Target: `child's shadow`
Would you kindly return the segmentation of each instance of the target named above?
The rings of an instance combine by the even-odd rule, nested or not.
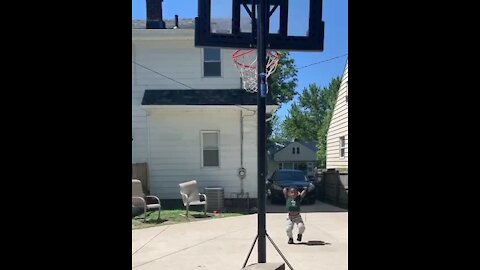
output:
[[[321,245],[329,245],[331,244],[323,241],[317,240],[312,240],[305,242],[295,243],[295,245],[306,245],[310,246]]]

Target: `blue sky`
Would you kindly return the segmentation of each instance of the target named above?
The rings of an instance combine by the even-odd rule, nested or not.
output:
[[[323,0],[323,20],[325,23],[325,29],[324,52],[291,52],[291,55],[295,60],[298,70],[298,86],[295,91],[300,92],[311,83],[315,83],[321,86],[327,86],[333,77],[342,75],[346,63],[347,57],[345,56],[326,62],[314,65],[304,68],[299,68],[304,66],[325,60],[348,53],[348,0]],[[163,13],[164,19],[173,19],[175,14],[179,14],[179,18],[193,18],[197,16],[197,0],[164,0],[163,5]],[[145,19],[146,15],[146,0],[132,0],[132,19]],[[287,115],[291,102],[283,106],[278,110],[277,115],[282,119]],[[302,8],[302,2],[306,2],[306,0],[290,0],[297,1],[297,9],[293,12],[298,13],[306,12]],[[303,30],[303,24],[305,20],[297,20],[293,28],[297,31]],[[228,0],[216,0],[211,2],[223,1],[232,3]]]

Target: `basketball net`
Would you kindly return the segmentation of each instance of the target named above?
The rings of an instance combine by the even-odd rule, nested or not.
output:
[[[232,54],[232,58],[235,65],[239,71],[241,75],[243,88],[248,92],[253,93],[257,92],[258,85],[257,58],[257,49],[251,49],[249,50],[237,50]],[[266,76],[267,78],[274,73],[278,65],[281,56],[278,52],[274,51],[267,51],[266,72]]]

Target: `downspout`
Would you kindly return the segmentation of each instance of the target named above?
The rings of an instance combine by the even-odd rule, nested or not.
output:
[[[276,111],[277,113],[278,108],[279,107],[275,108],[271,114],[271,115],[267,120],[266,118],[266,122],[268,122],[272,120],[275,115]],[[268,175],[271,173],[268,170],[269,160],[268,162],[268,157],[267,158],[267,165],[266,163],[267,168],[266,175]],[[267,155],[268,155],[268,151],[267,150]]]
[[[152,194],[151,189],[150,191],[151,184],[150,186],[151,178],[151,169],[152,171],[151,157],[150,130],[150,112],[148,111],[146,111],[146,118],[147,136],[147,163],[148,173],[147,178],[149,183],[148,184],[149,190],[147,191],[151,194],[148,195]]]
[[[250,110],[246,108],[239,106],[237,107],[240,107],[240,169],[239,167],[238,175],[240,179],[240,193],[236,193],[237,198],[240,197],[238,196],[243,197],[245,193],[244,188],[244,179],[246,176],[246,169],[242,166],[244,166],[243,161],[243,153],[244,129],[244,125],[243,121],[245,117],[250,117],[255,115],[257,111],[251,110],[252,114],[243,116],[243,109],[245,109]]]

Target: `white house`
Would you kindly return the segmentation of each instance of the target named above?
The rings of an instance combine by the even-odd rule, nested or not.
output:
[[[313,170],[316,165],[317,157],[317,147],[318,141],[305,141],[295,140],[295,141],[282,145],[277,144],[269,149],[268,175],[270,175],[277,169],[296,169],[303,170],[307,176],[314,177],[314,170]]]
[[[257,127],[256,110],[257,96],[241,89],[240,75],[231,60],[233,50],[214,48],[203,49],[194,47],[194,39],[193,20],[180,20],[178,29],[172,29],[173,22],[166,21],[166,29],[145,29],[145,21],[132,21],[132,163],[148,162],[150,193],[162,199],[180,199],[178,183],[194,179],[198,181],[200,190],[208,186],[223,187],[227,198],[237,193],[248,192],[250,198],[257,198]],[[271,100],[267,98],[267,113],[273,113],[276,108]],[[246,176],[242,179],[239,175],[240,168],[246,169]]]
[[[335,106],[330,124],[327,134],[326,157],[326,165],[327,169],[331,168],[340,169],[348,169],[348,60],[347,62],[342,79]]]

